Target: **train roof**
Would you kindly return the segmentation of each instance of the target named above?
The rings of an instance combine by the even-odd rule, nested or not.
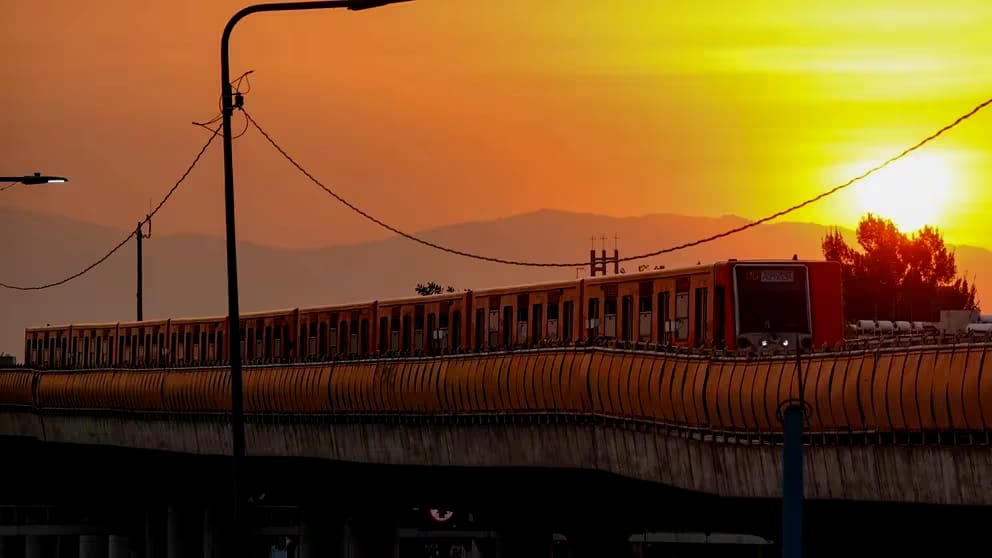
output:
[[[784,258],[752,259],[739,259],[730,258],[700,264],[611,275],[488,287],[427,296],[414,296],[383,299],[376,301],[356,301],[336,304],[247,312],[241,313],[241,319],[254,319],[285,315],[294,313],[339,312],[366,308],[376,302],[380,305],[419,304],[458,299],[466,295],[492,296],[522,291],[536,291],[571,288],[581,283],[596,285],[626,281],[659,278],[682,274],[703,272],[722,264],[815,264],[836,263],[821,259],[816,260]],[[159,324],[171,321],[175,323],[212,322],[228,318],[224,315],[166,318],[157,320],[67,324],[52,326],[38,326],[26,328],[26,333],[67,329],[105,329],[119,326],[130,327]]]

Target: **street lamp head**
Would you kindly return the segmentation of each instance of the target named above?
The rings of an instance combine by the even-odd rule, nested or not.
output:
[[[68,182],[68,178],[63,177],[42,175],[36,171],[33,175],[19,176],[0,176],[0,182],[9,182],[18,183],[26,185],[34,185],[52,183],[61,183]]]
[[[398,3],[409,2],[413,0],[351,0],[348,4],[348,10],[357,11],[375,8]]]

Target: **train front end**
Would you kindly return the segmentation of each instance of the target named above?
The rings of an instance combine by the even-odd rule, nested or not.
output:
[[[804,350],[840,342],[843,338],[843,326],[840,267],[835,262],[817,261],[773,261],[769,262],[740,262],[732,264],[730,272],[735,302],[733,306],[736,344],[739,349],[794,349],[797,342]]]

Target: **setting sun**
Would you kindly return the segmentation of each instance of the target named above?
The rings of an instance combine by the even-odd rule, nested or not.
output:
[[[901,231],[910,233],[926,225],[940,226],[953,182],[953,172],[946,160],[935,152],[918,152],[907,157],[874,174],[855,186],[861,213],[870,212],[891,219]]]

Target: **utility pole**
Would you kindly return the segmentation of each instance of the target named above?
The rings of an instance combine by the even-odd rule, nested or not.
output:
[[[136,230],[137,252],[137,290],[136,294],[137,302],[137,321],[143,321],[143,297],[142,293],[143,277],[143,252],[142,245],[143,239],[151,239],[151,216],[146,214],[146,220],[138,222]],[[147,222],[148,226],[148,231],[147,236],[143,231],[143,225]]]

